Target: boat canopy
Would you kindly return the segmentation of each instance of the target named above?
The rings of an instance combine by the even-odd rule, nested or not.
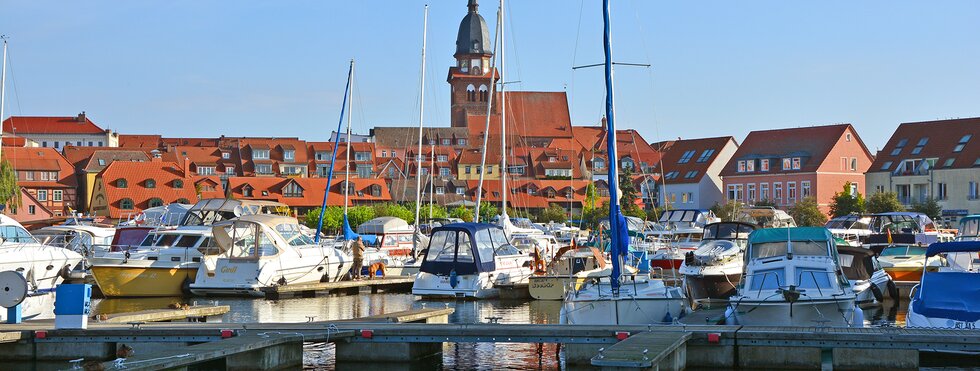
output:
[[[760,229],[753,232],[749,237],[749,246],[746,259],[753,259],[787,255],[791,254],[795,255],[828,256],[837,255],[830,248],[833,237],[827,229],[822,227],[792,227],[790,228],[780,228]]]
[[[395,217],[379,217],[366,221],[357,227],[357,233],[362,234],[368,234],[381,235],[396,232],[411,232],[411,228],[405,220]]]
[[[912,302],[913,311],[926,317],[943,318],[967,322],[975,322],[980,320],[980,274],[964,272],[944,272],[928,272],[923,274],[919,287]]]
[[[262,213],[284,215],[278,212],[288,206],[279,202],[255,200],[242,200],[219,198],[212,198],[200,200],[186,211],[186,215],[181,221],[180,225],[185,226],[208,226],[220,221],[233,219],[245,215],[264,214]]]
[[[926,253],[927,257],[931,257],[943,253],[970,252],[980,252],[980,241],[954,241],[952,242],[946,242],[934,243],[929,246]]]
[[[748,236],[757,228],[754,224],[739,222],[721,222],[709,224],[704,227],[703,240],[731,240],[735,239],[744,240],[748,239]]]
[[[868,230],[871,217],[869,216],[857,214],[850,214],[833,218],[826,223],[825,226],[830,229],[835,229],[846,230],[853,229]]]
[[[521,253],[509,244],[502,228],[492,224],[482,223],[455,223],[448,225],[434,228],[420,270],[427,273],[439,275],[449,275],[453,272],[458,275],[468,275],[480,272],[491,272],[496,270],[494,257],[498,255],[516,255]]]
[[[795,227],[796,223],[792,216],[781,210],[771,207],[759,207],[748,207],[738,210],[736,217],[736,221],[753,224],[765,228]]]
[[[212,227],[213,239],[218,248],[218,253],[225,253],[231,258],[250,259],[254,260],[264,256],[276,256],[294,246],[314,245],[313,240],[302,231],[296,218],[267,214],[245,215],[237,219],[216,224]]]
[[[893,233],[920,233],[924,231],[937,231],[935,223],[925,214],[914,212],[890,212],[888,213],[872,214],[871,219],[870,226],[873,232],[880,233],[885,233],[890,230]]]
[[[858,280],[866,280],[871,278],[874,273],[874,264],[872,260],[875,254],[872,250],[861,247],[855,247],[838,242],[837,247],[840,263],[845,276],[849,279]]]
[[[965,217],[960,220],[960,225],[957,238],[971,238],[980,237],[980,214],[976,215],[970,215]]]
[[[689,228],[702,227],[715,218],[713,213],[709,210],[705,209],[675,209],[663,212],[659,219],[660,223],[671,226],[675,228]]]

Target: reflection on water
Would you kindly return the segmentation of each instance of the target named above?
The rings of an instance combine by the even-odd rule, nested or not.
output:
[[[246,298],[112,298],[93,301],[93,314],[112,313],[165,308],[175,303],[186,303],[192,305],[228,305],[231,309],[222,320],[226,322],[307,322],[311,316],[317,321],[347,319],[412,309],[453,307],[455,311],[449,318],[449,323],[490,323],[490,318],[499,319],[499,323],[557,324],[561,301],[516,301],[512,300],[442,301],[417,300],[413,295],[389,293],[371,294],[365,292],[359,295],[344,295],[269,300]],[[335,364],[333,360],[333,346],[328,344],[306,344],[303,363],[310,369],[393,369],[417,370],[446,369],[556,369],[561,367],[556,344],[490,343],[444,343],[443,356],[411,364],[390,365]],[[886,299],[885,305],[863,306],[866,322],[870,326],[904,326],[907,301],[894,302]]]

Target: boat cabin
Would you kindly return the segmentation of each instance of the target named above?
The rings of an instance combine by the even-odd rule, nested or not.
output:
[[[980,240],[980,215],[971,215],[963,218],[960,221],[959,227],[957,235],[957,240]]]
[[[675,230],[689,230],[694,229],[701,230],[706,224],[719,220],[710,210],[702,209],[675,209],[666,211],[659,217],[659,223],[665,226],[669,229]]]
[[[453,271],[457,275],[467,275],[497,270],[495,259],[500,256],[522,255],[507,239],[502,228],[491,224],[481,223],[456,223],[435,228],[430,238],[420,270],[426,273],[445,276],[451,275]]]
[[[792,286],[804,290],[812,289],[826,294],[843,285],[848,285],[846,278],[837,275],[839,260],[833,237],[825,227],[793,227],[791,228],[773,228],[756,230],[749,237],[749,244],[745,256],[745,271],[744,288],[751,293],[770,293]]]
[[[219,252],[232,259],[258,260],[264,257],[276,257],[286,253],[295,252],[295,248],[311,246],[317,246],[307,234],[302,233],[302,229],[295,218],[266,214],[244,216],[234,220],[217,224],[212,227],[213,238]]]
[[[850,280],[869,280],[873,276],[875,271],[881,269],[873,251],[860,247],[856,247],[845,244],[838,243],[837,248],[840,265],[845,276]]]
[[[792,216],[782,210],[772,207],[754,206],[752,207],[745,207],[738,210],[735,219],[741,222],[754,224],[762,228],[778,228],[795,227],[796,223]]]
[[[205,199],[198,202],[189,209],[179,225],[184,226],[209,226],[215,223],[236,218],[244,215],[267,214],[287,215],[280,212],[283,210],[288,210],[288,206],[278,202],[250,200],[241,200],[218,198],[212,199]]]
[[[386,252],[391,256],[410,256],[413,248],[413,239],[415,232],[414,227],[409,225],[405,220],[395,217],[379,217],[367,221],[357,227],[357,233],[363,235],[371,235],[376,236],[378,246],[381,250]],[[370,241],[366,237],[364,241]]]

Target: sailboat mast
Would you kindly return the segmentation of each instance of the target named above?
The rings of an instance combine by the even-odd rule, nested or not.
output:
[[[507,196],[509,192],[506,185],[507,171],[506,128],[507,114],[506,107],[505,86],[506,82],[505,77],[505,70],[506,66],[505,61],[505,23],[504,19],[506,11],[504,0],[500,0],[500,12],[499,16],[500,24],[500,65],[501,127],[501,165],[499,170],[501,181],[501,222],[502,224],[507,216]]]
[[[348,106],[347,125],[345,143],[346,141],[345,160],[344,205],[343,214],[346,216],[348,212],[349,196],[349,180],[351,140],[352,105],[354,90],[353,84],[354,72],[354,63],[352,59],[350,70],[350,84],[349,88],[350,92],[350,98],[347,102]]]
[[[501,18],[502,8],[498,8],[497,19],[497,26],[494,39],[493,48],[493,56],[490,68],[490,79],[487,103],[486,120],[485,129],[483,132],[483,139],[480,166],[477,171],[479,175],[478,185],[476,189],[476,196],[474,216],[473,222],[480,222],[480,211],[484,179],[486,159],[492,110],[492,104],[494,100],[496,83],[495,85],[498,37],[502,28]]]
[[[624,242],[620,238],[620,215],[618,175],[618,164],[616,132],[614,117],[614,99],[613,76],[609,4],[609,0],[603,0],[603,20],[604,24],[603,45],[605,59],[604,64],[606,99],[607,133],[607,149],[610,161],[608,176],[610,203],[610,238],[611,242],[610,249],[612,261],[611,285],[614,294],[618,294],[620,284],[619,280],[622,266],[621,254],[625,253],[625,246],[619,246]]]
[[[322,229],[323,219],[326,210],[328,195],[329,197],[330,184],[332,180],[335,167],[335,163],[339,146],[340,133],[344,119],[348,98],[348,94],[352,85],[352,77],[354,60],[351,60],[348,75],[348,82],[345,88],[344,99],[341,106],[341,113],[337,128],[337,135],[334,141],[332,156],[330,162],[330,166],[325,187],[323,199],[315,236],[314,240],[318,245],[320,241],[320,233]]]
[[[0,122],[1,124],[4,118],[5,96],[6,65],[7,63],[7,39],[6,35],[1,35],[0,39],[2,39],[3,45],[3,52],[2,71],[0,71]],[[0,154],[2,154],[2,130],[0,130]]]
[[[424,85],[425,87],[426,46],[428,4],[424,6],[423,29],[421,60],[421,67],[419,89],[420,98],[419,115],[418,149],[416,155],[416,161],[417,165],[416,178],[415,219],[414,223],[415,231],[419,232],[419,223],[421,202],[422,156],[423,127],[424,109]],[[413,249],[418,252],[417,239],[413,237]]]
[[[434,144],[430,146],[430,166],[429,197],[429,219],[432,219],[433,215],[434,182],[433,180],[436,173],[435,159],[436,159],[434,151]]]

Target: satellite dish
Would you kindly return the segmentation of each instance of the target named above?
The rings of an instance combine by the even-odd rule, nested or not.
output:
[[[19,304],[27,297],[28,291],[28,286],[27,281],[24,276],[17,272],[13,271],[4,271],[0,273],[0,306],[7,308],[13,307]]]

